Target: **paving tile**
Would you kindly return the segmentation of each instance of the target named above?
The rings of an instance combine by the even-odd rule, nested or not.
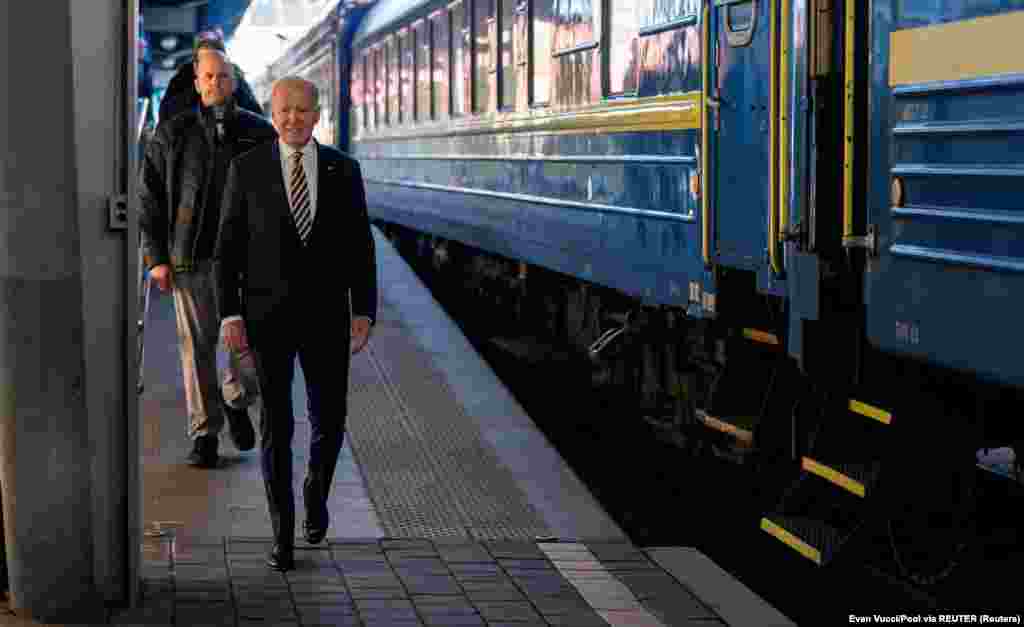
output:
[[[530,621],[543,623],[542,617],[529,602],[521,601],[491,601],[489,602],[476,602],[476,607],[481,616],[489,623],[497,621]]]
[[[547,615],[544,617],[549,625],[559,627],[608,627],[608,623],[596,611],[587,609],[589,610],[553,615]]]
[[[663,623],[655,617],[645,611],[639,610],[598,610],[598,614],[613,627],[666,627]],[[673,626],[678,625],[678,623],[668,623]]]
[[[419,595],[446,594],[457,595],[462,593],[462,589],[456,581],[456,580],[449,576],[426,576],[424,577],[416,576],[414,577],[402,578],[402,582],[410,595]]]
[[[229,603],[203,603],[199,604],[181,603],[176,603],[174,608],[175,618],[175,623],[179,625],[233,625],[235,618],[235,610]]]
[[[671,623],[683,620],[719,618],[716,614],[697,599],[687,592],[676,597],[662,597],[646,599],[640,602],[651,613]]]
[[[485,563],[474,562],[470,563],[453,563],[447,566],[455,577],[459,578],[465,576],[484,574],[496,575],[501,574],[505,571],[496,563]]]
[[[496,560],[484,547],[477,543],[453,543],[451,544],[437,544],[436,549],[440,557],[446,562],[492,562]]]
[[[590,607],[585,600],[577,591],[573,590],[563,594],[535,597],[530,600],[534,606],[543,616],[548,617],[561,614],[569,614],[589,610]]]
[[[517,570],[532,570],[536,569],[547,570],[552,570],[554,567],[547,558],[524,559],[498,558],[498,562],[506,571]]]
[[[373,587],[371,588],[353,588],[350,592],[351,597],[355,600],[395,600],[404,599],[409,596],[403,587]]]
[[[491,555],[497,558],[522,559],[536,559],[545,557],[544,553],[540,550],[534,542],[527,541],[505,540],[485,540],[481,542]]]

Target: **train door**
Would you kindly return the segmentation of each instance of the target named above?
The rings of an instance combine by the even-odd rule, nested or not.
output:
[[[708,91],[709,123],[711,127],[714,212],[714,260],[721,265],[757,271],[767,262],[768,220],[772,194],[772,141],[775,128],[772,122],[772,2],[767,0],[713,0],[709,27],[710,47],[713,74]]]
[[[1014,385],[1024,385],[1019,328],[1024,279],[1024,203],[1021,192],[1024,175],[1024,60],[1019,37],[1024,28],[1024,3],[1019,0],[945,0],[941,2],[910,1],[871,3],[872,54],[868,167],[869,195],[867,222],[862,232],[850,232],[847,239],[867,241],[873,248],[866,274],[867,336],[874,346]]]

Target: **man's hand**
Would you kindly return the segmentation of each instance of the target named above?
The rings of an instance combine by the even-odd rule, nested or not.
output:
[[[231,320],[223,323],[222,328],[222,339],[224,344],[227,349],[242,353],[249,349],[244,320]]]
[[[371,326],[369,318],[363,316],[353,317],[351,324],[351,339],[350,346],[352,354],[356,354],[362,350],[368,342]]]
[[[157,284],[161,291],[166,292],[171,288],[172,282],[171,269],[169,264],[160,264],[150,269],[150,275]]]

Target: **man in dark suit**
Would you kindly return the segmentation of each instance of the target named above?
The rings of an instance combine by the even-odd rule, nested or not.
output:
[[[377,293],[375,252],[367,214],[364,188],[358,163],[335,149],[315,142],[311,135],[320,115],[317,87],[302,78],[290,77],[276,81],[272,93],[272,119],[280,138],[235,159],[229,170],[215,255],[218,265],[218,291],[224,343],[231,349],[254,352],[264,408],[261,424],[261,463],[276,542],[267,563],[276,570],[293,569],[295,524],[291,445],[294,423],[291,393],[295,358],[298,354],[306,382],[311,438],[308,468],[303,487],[305,509],[304,538],[314,544],[324,539],[328,525],[327,497],[344,436],[349,355],[359,352],[367,343],[376,312]]]

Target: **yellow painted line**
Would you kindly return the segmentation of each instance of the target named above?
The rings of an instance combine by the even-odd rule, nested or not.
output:
[[[744,328],[743,333],[744,337],[753,341],[767,344],[776,345],[780,343],[778,339],[774,334],[756,329]]]
[[[634,99],[620,103],[612,101],[595,106],[565,111],[542,110],[489,115],[485,118],[448,120],[401,128],[378,128],[371,134],[355,138],[361,142],[374,142],[416,138],[451,137],[486,134],[530,132],[557,133],[572,133],[593,132],[608,133],[642,131],[698,129],[700,125],[701,93],[697,91],[684,94]]]
[[[779,74],[779,138],[778,173],[779,192],[778,209],[778,227],[773,247],[777,249],[781,246],[783,236],[788,231],[789,209],[788,205],[790,164],[789,159],[789,127],[791,122],[789,94],[790,34],[791,19],[790,12],[790,2],[784,0],[781,4]],[[780,249],[777,272],[784,270],[784,258]]]
[[[849,400],[849,409],[854,412],[873,419],[887,425],[891,423],[892,417],[891,413],[856,400]]]
[[[740,441],[752,445],[754,437],[752,432],[738,427],[730,423],[724,421],[702,411],[698,411],[697,415],[702,422],[707,426],[711,428],[733,436]]]
[[[807,457],[802,457],[802,468],[807,471],[817,475],[854,494],[861,497],[865,496],[866,490],[863,484],[832,468]]]
[[[762,518],[761,523],[761,528],[798,552],[805,557],[821,566],[821,552],[783,528],[766,518]]]
[[[890,33],[890,66],[889,84],[893,86],[942,81],[966,80],[1010,74],[1024,73],[1024,54],[1020,53],[1019,40],[1024,28],[1024,11],[1009,11],[1002,14],[917,28],[898,30]]]
[[[702,255],[705,266],[711,266],[711,254],[710,250],[711,236],[711,222],[709,196],[712,184],[710,176],[709,163],[709,139],[707,109],[707,100],[709,88],[710,44],[709,36],[710,3],[706,3],[702,18],[702,35],[703,39],[702,56],[701,127],[701,181]]]

